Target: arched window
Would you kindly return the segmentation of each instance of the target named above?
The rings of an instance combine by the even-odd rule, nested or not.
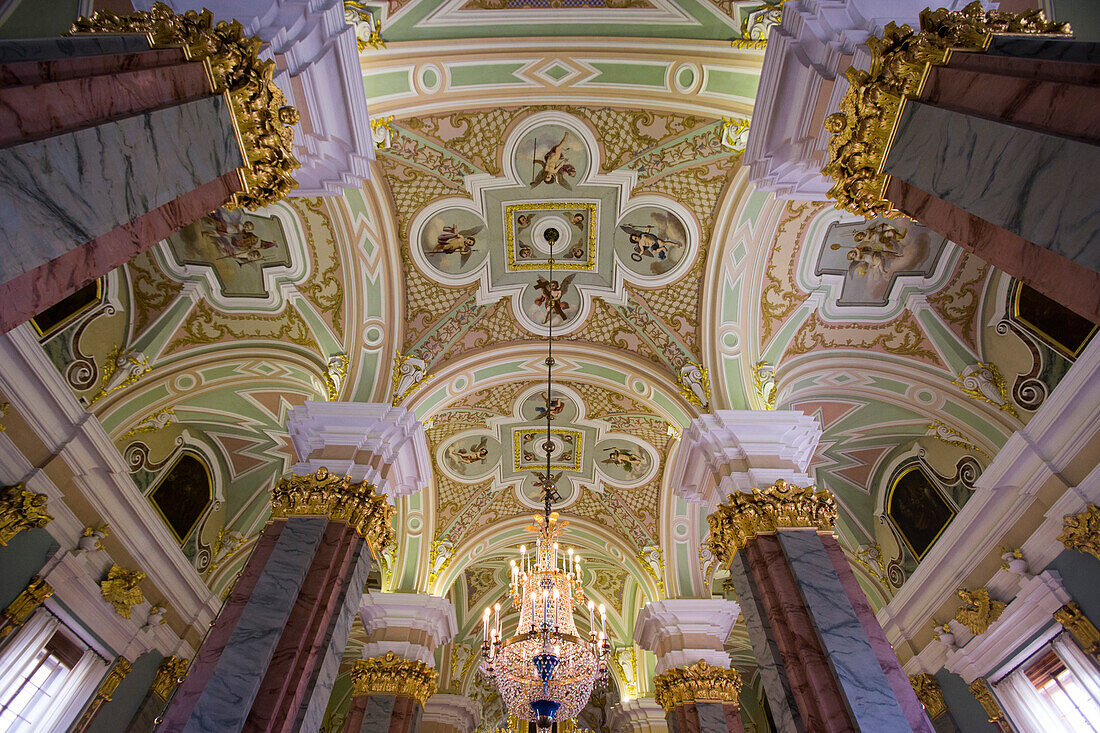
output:
[[[886,501],[886,513],[897,529],[899,534],[916,560],[921,560],[953,519],[957,510],[937,485],[919,464],[910,464],[899,469],[892,479]]]
[[[162,476],[149,494],[149,498],[180,544],[187,539],[213,500],[213,481],[208,467],[203,459],[191,452],[184,452]]]
[[[1013,285],[1010,297],[1010,316],[1025,329],[1051,348],[1071,360],[1076,359],[1100,327],[1023,283],[1016,281]]]

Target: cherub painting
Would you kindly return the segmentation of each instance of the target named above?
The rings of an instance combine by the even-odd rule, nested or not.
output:
[[[539,275],[534,286],[541,294],[534,301],[535,305],[543,308],[545,313],[542,323],[547,324],[552,323],[552,318],[556,316],[563,322],[569,319],[568,309],[572,306],[564,300],[565,294],[575,275],[571,274],[562,280],[547,280]]]
[[[222,255],[218,259],[227,259],[236,263],[238,267],[248,264],[256,263],[263,259],[263,250],[277,247],[274,241],[260,239],[254,232],[255,228],[254,222],[243,218],[243,213],[239,210],[227,210],[219,209],[201,221],[213,239]]]
[[[427,253],[431,255],[441,255],[460,254],[460,267],[466,263],[475,250],[476,240],[474,236],[484,228],[480,225],[458,231],[456,224],[449,224],[444,226],[442,231],[437,237],[435,247]]]
[[[621,255],[640,265],[648,262],[648,272],[640,272],[640,274],[658,275],[668,271],[678,262],[684,251],[687,234],[684,226],[676,216],[656,207],[644,207],[628,214],[619,225],[619,229],[626,235],[624,243],[622,235],[618,235],[616,248]]]
[[[487,437],[482,437],[479,443],[468,448],[452,445],[447,450],[448,455],[459,464],[470,465],[476,463],[480,463],[484,464],[487,458],[489,451],[487,447]]]
[[[534,408],[536,413],[536,419],[545,420],[549,416],[549,420],[554,420],[564,409],[566,403],[564,399],[557,397],[549,397],[546,392],[542,393],[543,404],[536,404]]]
[[[549,148],[540,159],[538,155],[539,142],[537,136],[532,145],[533,178],[530,185],[533,189],[541,184],[557,184],[568,190],[572,190],[570,183],[566,180],[566,176],[575,177],[577,173],[575,166],[569,162],[568,153],[576,148],[567,131],[562,137],[561,141]]]
[[[634,475],[636,469],[643,470],[648,461],[644,455],[627,448],[612,447],[604,449],[608,453],[608,457],[602,460],[601,463],[617,466],[622,469],[629,475]]]
[[[857,277],[866,277],[872,269],[884,276],[890,275],[894,260],[902,256],[902,243],[908,232],[908,228],[898,228],[887,222],[883,221],[853,233],[854,245],[849,246],[845,258],[854,265],[851,270]],[[834,250],[840,249],[842,245],[834,243],[829,246]]]

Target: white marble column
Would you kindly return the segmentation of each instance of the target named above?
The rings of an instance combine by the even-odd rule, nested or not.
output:
[[[806,471],[822,432],[815,419],[800,412],[784,410],[722,410],[695,418],[684,432],[669,466],[668,482],[683,499],[712,509],[730,493],[768,486],[781,479],[799,487],[815,483]]]
[[[436,694],[429,701],[424,710],[421,733],[473,733],[480,723],[481,717],[480,704],[465,696],[450,694]]]
[[[431,479],[431,462],[423,427],[414,414],[402,408],[380,403],[316,402],[311,401],[290,410],[287,424],[299,462],[291,471],[298,473],[310,473],[323,466],[333,473],[350,475],[354,481],[367,481],[377,486],[378,493],[389,496],[391,500],[423,489]]]

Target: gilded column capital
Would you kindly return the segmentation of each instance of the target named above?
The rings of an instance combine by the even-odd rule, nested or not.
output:
[[[35,576],[28,585],[2,612],[3,625],[0,629],[0,639],[6,637],[15,629],[23,625],[43,602],[47,598],[53,595],[54,591],[52,587],[39,577]]]
[[[1100,507],[1094,504],[1089,504],[1083,512],[1073,515],[1065,516],[1063,522],[1063,533],[1057,538],[1067,548],[1090,554],[1100,559]]]
[[[739,673],[733,669],[718,667],[701,660],[689,666],[672,668],[654,678],[656,703],[667,712],[680,705],[702,702],[713,702],[738,704],[742,681]]]
[[[391,694],[413,698],[423,707],[427,701],[437,690],[438,673],[434,668],[422,662],[399,657],[392,652],[387,652],[384,656],[356,661],[351,671],[354,696],[373,694]]]
[[[130,618],[133,607],[143,602],[144,598],[139,583],[146,578],[145,572],[128,570],[116,564],[112,564],[108,572],[107,578],[100,582],[101,594],[115,609],[117,613],[125,618]]]
[[[989,687],[985,679],[979,677],[968,686],[968,689],[981,705],[988,717],[988,721],[1002,729],[1007,720],[1004,713]]]
[[[44,527],[54,518],[47,513],[47,496],[26,490],[24,483],[20,482],[14,485],[4,487],[0,493],[0,546],[5,546],[18,534],[24,530]]]
[[[1100,631],[1083,613],[1077,603],[1072,601],[1054,612],[1053,617],[1071,634],[1086,653],[1100,660]]]
[[[942,692],[937,680],[932,674],[923,673],[916,675],[910,676],[909,680],[915,692],[917,697],[924,707],[930,719],[934,719],[946,712],[947,708]]]
[[[772,534],[782,529],[815,529],[819,531],[832,531],[837,515],[836,501],[828,490],[815,490],[814,486],[796,487],[780,479],[772,486],[762,490],[755,488],[750,493],[740,492],[729,495],[726,502],[719,505],[707,519],[710,529],[707,546],[719,563],[726,563],[751,540],[761,534]]]
[[[297,185],[289,172],[301,166],[293,154],[293,125],[299,121],[299,111],[286,104],[286,96],[274,83],[275,62],[257,57],[264,43],[259,37],[245,35],[239,21],[214,23],[210,10],[176,13],[164,3],[155,2],[151,10],[120,15],[108,10],[98,10],[89,18],[77,18],[69,33],[141,33],[147,36],[153,48],[181,47],[189,59],[204,62],[213,92],[226,93],[245,160],[245,166],[240,170],[246,189],[235,194],[229,205],[256,209],[282,199]]]
[[[187,673],[189,665],[189,660],[174,656],[168,656],[163,659],[157,670],[153,681],[150,687],[150,691],[162,700],[167,702],[176,688],[182,682]]]
[[[294,516],[320,516],[347,524],[366,540],[376,558],[395,540],[395,534],[391,524],[395,508],[386,497],[375,493],[375,486],[366,482],[352,482],[349,477],[332,474],[320,467],[315,473],[303,475],[291,474],[280,479],[273,490],[271,498],[272,518],[276,519]]]
[[[983,634],[1000,616],[1005,609],[1007,604],[991,597],[987,588],[983,587],[974,590],[959,589],[955,594],[964,602],[953,616],[955,620],[966,627],[976,636]]]
[[[905,98],[918,96],[930,65],[945,65],[952,50],[985,51],[994,33],[1068,35],[1071,31],[1069,24],[1048,22],[1041,11],[1029,10],[1018,14],[996,10],[985,11],[976,0],[960,11],[925,9],[920,15],[920,28],[917,32],[907,25],[888,24],[881,38],[871,37],[866,42],[871,54],[870,70],[851,68],[846,72],[851,86],[839,105],[840,111],[826,117],[825,127],[832,135],[827,163],[821,171],[836,180],[828,195],[835,200],[836,206],[868,218],[878,215],[896,215],[900,213],[884,197],[888,176],[881,172]]]

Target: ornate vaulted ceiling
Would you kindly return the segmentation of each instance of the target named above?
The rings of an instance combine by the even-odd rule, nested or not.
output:
[[[915,223],[857,221],[821,202],[783,202],[753,190],[740,163],[764,50],[732,41],[752,32],[768,9],[757,2],[606,0],[564,9],[508,0],[395,0],[372,4],[387,47],[362,49],[363,82],[380,146],[369,183],[331,199],[293,198],[256,213],[215,212],[105,278],[101,298],[72,322],[42,334],[44,349],[76,395],[99,417],[141,486],[149,488],[183,449],[210,464],[216,499],[181,547],[219,592],[231,582],[265,520],[271,482],[296,461],[285,427],[287,409],[308,400],[388,402],[410,409],[426,424],[434,476],[431,485],[398,503],[398,547],[387,557],[381,582],[387,589],[436,593],[454,600],[462,630],[442,656],[443,688],[471,691],[479,613],[502,596],[508,564],[538,503],[531,483],[547,409],[552,413],[552,471],[562,471],[560,511],[571,521],[570,542],[586,559],[585,582],[608,607],[616,648],[615,695],[644,695],[652,661],[631,644],[635,612],[650,599],[710,592],[707,560],[698,549],[707,524],[699,509],[679,499],[665,472],[692,417],[718,409],[794,409],[816,416],[824,433],[811,470],[840,501],[842,538],[873,601],[888,600],[918,561],[883,515],[891,477],[917,462],[961,505],[981,468],[1036,409],[1073,360],[1019,320],[1011,280]],[[555,385],[545,384],[546,334],[555,332]],[[546,271],[554,231],[555,285]]]

